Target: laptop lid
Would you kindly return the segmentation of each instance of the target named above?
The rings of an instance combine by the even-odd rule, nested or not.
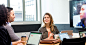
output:
[[[41,37],[42,33],[36,32],[30,32],[30,34],[28,38],[27,45],[39,45],[39,44]]]
[[[68,33],[68,35],[72,35],[73,31],[74,30],[64,30],[66,31],[61,31],[61,33]]]
[[[70,39],[70,38],[67,33],[60,33],[59,36],[62,42],[64,38],[69,39]]]
[[[86,37],[86,31],[79,31],[79,34],[80,38]]]

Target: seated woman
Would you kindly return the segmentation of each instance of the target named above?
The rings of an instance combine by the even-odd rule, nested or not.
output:
[[[39,29],[39,32],[42,32],[43,34],[41,39],[44,40],[42,39],[47,40],[53,40],[54,38],[54,34],[58,34],[59,32],[56,26],[54,25],[52,16],[50,15],[52,14],[46,13],[45,14],[43,18],[44,26]]]

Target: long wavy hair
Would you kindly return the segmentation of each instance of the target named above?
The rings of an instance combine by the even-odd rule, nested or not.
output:
[[[44,16],[47,15],[50,17],[50,22],[49,27],[50,27],[52,32],[55,31],[54,27],[54,23],[52,22],[54,22],[52,17],[50,13],[45,13],[43,17],[44,26],[42,27],[46,27],[46,23],[44,21]]]

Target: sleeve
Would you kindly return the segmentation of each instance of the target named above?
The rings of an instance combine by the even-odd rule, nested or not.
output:
[[[11,38],[11,40],[12,42],[20,40],[20,39],[14,32],[13,28],[10,26],[6,26],[6,28]]]
[[[8,43],[9,38],[8,40],[9,36],[8,38],[8,32],[4,29],[0,29],[0,45],[8,45],[9,41]],[[11,43],[11,42],[10,41],[10,43]]]
[[[59,32],[56,26],[55,25],[56,34],[60,33]]]
[[[38,30],[38,32],[41,32],[41,26]]]

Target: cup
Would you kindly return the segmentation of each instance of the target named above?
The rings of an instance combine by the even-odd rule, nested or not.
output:
[[[59,35],[57,34],[54,35],[55,39],[59,39]]]
[[[26,36],[21,36],[21,41],[25,41],[23,44],[24,45],[26,45],[26,40]]]

